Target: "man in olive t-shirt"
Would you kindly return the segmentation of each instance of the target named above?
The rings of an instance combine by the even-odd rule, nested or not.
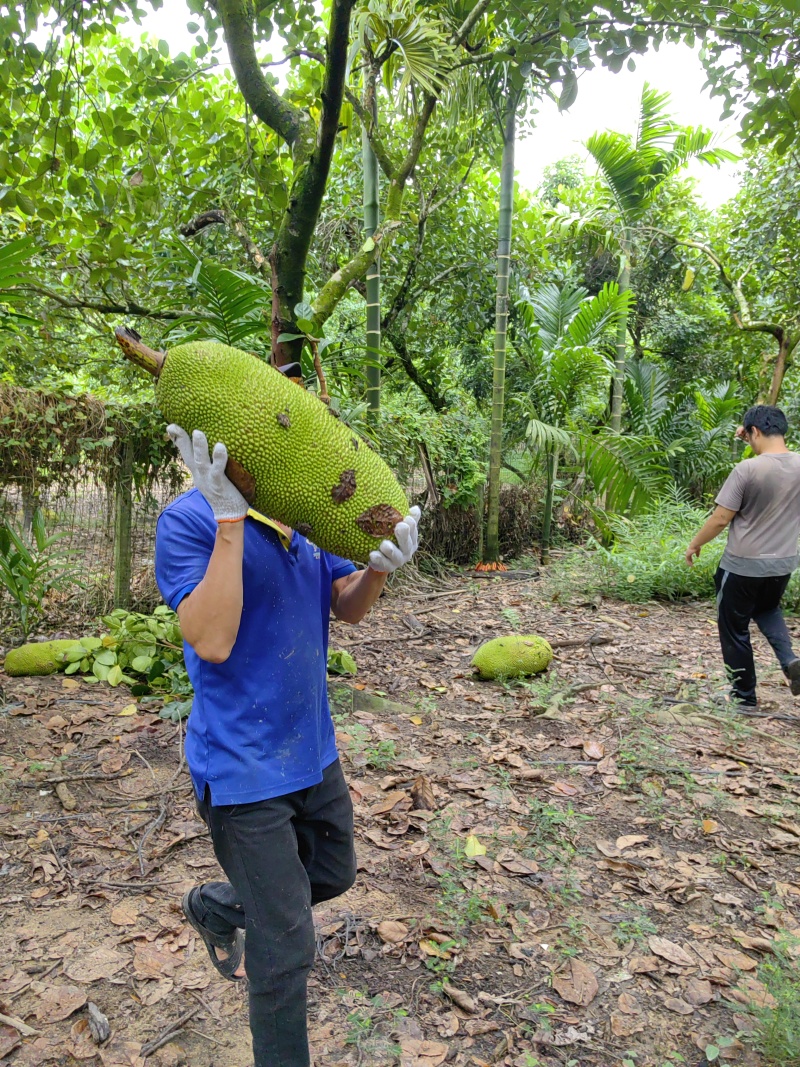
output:
[[[760,404],[748,409],[736,434],[750,445],[756,457],[738,463],[716,496],[716,509],[686,549],[686,561],[691,566],[702,547],[730,525],[727,544],[715,576],[719,632],[723,658],[731,679],[733,700],[745,709],[757,709],[755,668],[748,624],[753,620],[770,643],[795,695],[800,695],[800,660],[795,654],[780,606],[781,598],[798,563],[798,538],[800,534],[800,454],[789,451],[785,446],[786,417],[779,408]]]

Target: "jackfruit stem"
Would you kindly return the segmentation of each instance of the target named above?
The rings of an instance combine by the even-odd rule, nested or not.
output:
[[[156,378],[160,375],[167,353],[155,351],[143,343],[139,334],[134,330],[124,327],[116,327],[115,332],[115,337],[125,356],[138,366],[146,370]]]

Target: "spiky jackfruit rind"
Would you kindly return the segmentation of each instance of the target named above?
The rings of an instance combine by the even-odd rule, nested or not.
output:
[[[553,651],[546,639],[536,635],[511,635],[493,639],[480,647],[473,656],[472,665],[482,679],[511,678],[535,674],[545,670],[553,660]]]
[[[53,640],[44,642],[34,642],[22,645],[9,651],[6,655],[3,667],[5,673],[11,676],[37,676],[53,674],[64,667],[64,663],[57,657],[75,644],[75,640]]]
[[[409,508],[405,493],[384,461],[370,448],[354,448],[354,430],[330,416],[329,408],[311,393],[299,388],[274,368],[249,353],[215,342],[195,342],[171,348],[156,384],[156,401],[167,422],[177,423],[189,433],[198,428],[205,433],[211,445],[222,440],[229,452],[255,479],[254,509],[294,528],[312,527],[314,542],[323,549],[362,563],[392,530],[373,532],[374,525],[365,529],[359,518],[380,508],[403,519]]]

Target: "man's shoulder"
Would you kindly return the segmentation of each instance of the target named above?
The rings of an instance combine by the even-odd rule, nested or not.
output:
[[[174,528],[181,528],[185,529],[187,525],[197,528],[215,528],[213,514],[206,500],[196,488],[192,488],[171,502],[161,511],[157,523],[157,533],[163,533],[165,529]]]
[[[164,507],[159,516],[159,518],[173,514],[202,514],[204,510],[203,505],[205,503],[204,499],[197,489],[193,487],[180,495]]]

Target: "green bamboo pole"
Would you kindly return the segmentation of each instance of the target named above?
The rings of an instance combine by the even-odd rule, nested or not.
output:
[[[377,413],[380,407],[381,370],[380,363],[381,328],[380,287],[380,260],[377,256],[366,271],[366,395],[367,408],[370,413]],[[364,232],[367,237],[371,237],[379,226],[379,179],[377,158],[370,143],[366,130],[362,129],[363,196],[364,202]],[[372,117],[375,122],[377,117],[375,104],[373,99]]]
[[[554,448],[546,454],[546,494],[541,539],[541,564],[547,564],[549,560],[554,499],[554,489],[558,466],[558,449]]]
[[[621,421],[623,394],[623,385],[625,376],[626,360],[628,312],[626,309],[621,316],[617,328],[611,404],[611,416],[610,423],[612,431],[617,433],[621,432]],[[620,295],[630,290],[630,267],[631,245],[629,238],[629,232],[625,228],[621,242],[621,250],[622,262],[618,283]]]
[[[485,564],[499,561],[499,500],[503,429],[505,373],[508,317],[508,300],[514,193],[514,169],[516,122],[516,110],[520,95],[513,93],[508,99],[504,119],[499,214],[496,283],[496,308],[492,408],[489,463],[487,526],[483,557]]]

